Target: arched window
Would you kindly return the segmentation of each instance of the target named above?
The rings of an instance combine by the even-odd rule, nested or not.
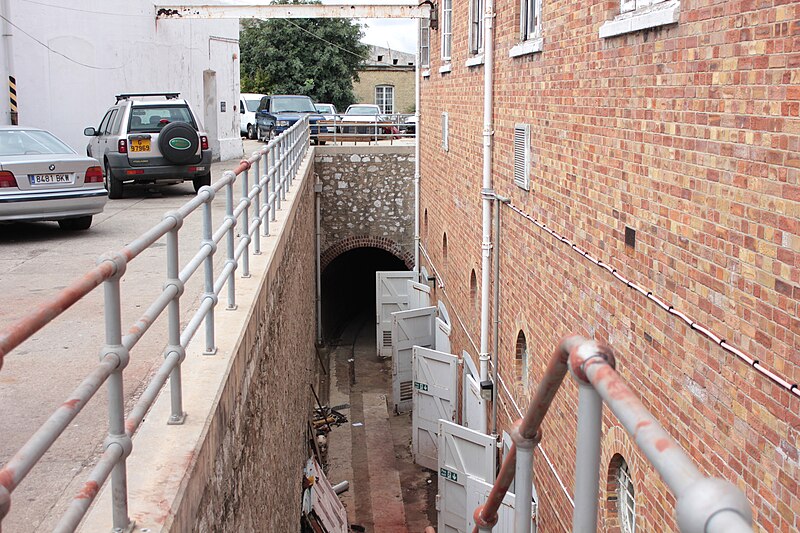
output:
[[[423,222],[423,233],[422,237],[427,240],[428,232],[428,212],[427,207],[424,211]]]
[[[448,257],[448,252],[447,237],[446,233],[443,234],[442,243],[442,254],[443,262],[445,266],[447,265]]]
[[[526,338],[524,332],[520,330],[517,337],[515,355],[516,353],[516,363],[518,382],[522,387],[524,392],[526,392],[528,387],[529,381],[528,374],[529,370],[528,361],[528,354]]]
[[[608,481],[608,505],[607,509],[612,523],[607,525],[614,525],[613,522],[617,522],[621,533],[635,533],[636,512],[635,499],[635,490],[629,467],[622,455],[616,453],[612,458],[609,466]]]
[[[470,285],[469,283],[470,291],[470,300],[474,310],[476,309],[478,300],[477,295],[477,281],[476,274],[473,268],[470,275]]]

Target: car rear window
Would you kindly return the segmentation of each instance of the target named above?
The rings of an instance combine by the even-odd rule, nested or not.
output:
[[[48,132],[33,130],[12,130],[8,131],[0,131],[0,156],[34,155],[37,154],[74,154],[75,152],[65,144]]]
[[[331,105],[321,104],[315,104],[315,106],[319,112],[324,113],[333,113],[333,109]]]
[[[253,112],[257,111],[259,106],[260,101],[261,100],[258,99],[254,100],[244,100],[248,112]]]
[[[351,106],[346,112],[346,114],[351,115],[375,115],[379,113],[378,107],[368,106]]]
[[[148,106],[132,107],[128,130],[131,133],[157,133],[167,124],[173,122],[184,122],[189,124],[197,130],[197,127],[187,105],[164,105],[162,106]]]

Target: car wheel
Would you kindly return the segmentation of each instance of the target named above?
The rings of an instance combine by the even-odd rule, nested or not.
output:
[[[91,225],[93,217],[90,215],[81,217],[58,220],[59,227],[63,230],[70,231],[76,231],[87,230]]]
[[[197,132],[190,124],[183,122],[171,122],[163,127],[159,134],[158,141],[158,146],[164,158],[171,163],[181,165],[196,162],[199,145],[199,137]]]
[[[265,141],[268,142],[272,141],[276,136],[274,128],[271,128],[268,133],[269,134],[265,137]]]
[[[110,166],[106,162],[104,177],[104,184],[107,191],[109,199],[119,199],[123,197],[123,183],[113,177]]]
[[[247,127],[247,138],[251,140],[256,139],[256,128],[251,124],[250,123]]]
[[[194,189],[196,193],[203,187],[211,184],[211,176],[210,171],[209,173],[202,175],[193,178],[193,183]]]

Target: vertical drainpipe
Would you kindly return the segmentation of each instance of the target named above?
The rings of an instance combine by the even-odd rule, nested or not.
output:
[[[419,259],[420,253],[420,146],[419,139],[420,121],[419,123],[421,95],[420,86],[420,60],[421,56],[418,42],[416,53],[415,68],[415,115],[416,119],[415,130],[415,165],[414,186],[415,202],[414,225],[414,265],[413,272],[418,275],[420,271],[420,263]],[[419,26],[417,32],[419,33]]]
[[[11,20],[10,0],[0,0],[0,13],[4,18],[2,21],[2,40],[5,51],[5,55],[4,59],[5,63],[7,77],[6,81],[9,92],[8,97],[8,124],[15,125],[18,123],[17,105],[18,101],[16,93],[14,70],[13,37],[12,28],[8,21]],[[7,107],[3,106],[4,110]],[[3,115],[6,115],[5,110]]]
[[[493,126],[492,122],[493,100],[493,23],[494,17],[493,0],[485,0],[484,31],[484,80],[483,177],[481,194],[482,198],[482,268],[480,352],[479,356],[480,366],[480,377],[482,384],[489,380],[488,363],[490,359],[489,346],[490,311],[490,273],[492,244],[491,239],[491,207],[494,194],[492,187],[492,152]],[[486,411],[482,414],[486,419]]]
[[[321,201],[322,183],[317,175],[316,176],[314,189],[315,193],[315,232],[316,236],[315,240],[316,256],[316,303],[317,325],[317,346],[322,345],[323,339],[321,309],[321,215]]]

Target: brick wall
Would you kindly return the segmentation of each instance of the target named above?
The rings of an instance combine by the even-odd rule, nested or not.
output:
[[[375,87],[381,85],[389,85],[394,87],[394,113],[413,113],[415,109],[415,100],[414,67],[398,68],[382,70],[378,69],[369,69],[359,72],[359,81],[355,82],[353,87],[357,102],[375,104]]]
[[[606,39],[598,38],[599,27],[618,13],[618,2],[545,0],[542,11],[543,51],[509,59],[509,50],[517,43],[519,2],[498,0],[494,103],[494,187],[513,204],[748,354],[793,383],[800,381],[800,317],[800,168],[799,67],[800,3],[683,1],[678,24]],[[800,401],[669,313],[511,210],[503,209],[500,354],[503,379],[513,391],[517,334],[523,330],[527,339],[531,385],[536,384],[558,339],[571,332],[595,337],[613,345],[622,375],[706,474],[730,479],[745,491],[760,529],[789,531],[800,527],[798,441]],[[463,318],[468,333],[454,320],[453,352],[468,349],[479,339],[478,318],[469,290],[470,271],[475,268],[480,286],[482,119],[483,66],[466,67],[468,3],[454,3],[452,73],[438,74],[440,32],[431,34],[431,77],[422,80],[421,167],[422,209],[428,213],[422,242],[446,284],[448,309]],[[621,454],[631,468],[636,494],[638,531],[674,531],[674,499],[606,409],[601,478],[601,529],[618,524],[606,483],[614,454]],[[576,386],[566,382],[545,422],[542,445],[571,493],[574,469]],[[571,507],[540,454],[535,456],[542,531],[569,531]],[[531,191],[513,186],[513,128],[516,123],[531,124]],[[441,150],[440,113],[449,112],[449,152]],[[505,400],[498,411],[504,423],[517,415]],[[636,230],[636,247],[624,246],[625,227]],[[442,237],[447,233],[448,260],[442,255]],[[526,394],[517,394],[517,403],[526,405]]]
[[[337,147],[324,147],[316,149],[315,170],[322,184],[321,209],[321,232],[322,268],[343,252],[360,247],[376,247],[387,251],[404,260],[409,268],[413,268],[414,222],[414,182],[415,158],[413,146],[341,146]]]

